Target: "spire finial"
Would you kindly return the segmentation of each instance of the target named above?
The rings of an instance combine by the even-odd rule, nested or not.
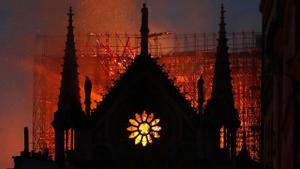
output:
[[[148,55],[148,37],[149,33],[148,22],[148,9],[145,2],[144,4],[143,2],[142,15],[142,23],[140,33],[141,31],[141,55]]]
[[[147,0],[143,0],[142,2],[145,6],[148,2]]]
[[[73,9],[71,5],[69,8],[69,13],[67,14],[72,15],[73,15]]]
[[[221,7],[221,25],[225,25],[225,12],[226,12],[224,8],[224,4],[222,0]]]
[[[72,5],[71,7],[70,5],[68,14],[69,18],[69,28],[73,27],[73,14],[74,16]]]

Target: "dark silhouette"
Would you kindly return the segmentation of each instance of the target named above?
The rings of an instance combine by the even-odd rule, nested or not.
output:
[[[204,127],[208,134],[204,138],[206,146],[211,146],[205,152],[208,158],[216,158],[220,156],[220,130],[223,126],[224,145],[223,149],[231,159],[235,158],[236,154],[236,132],[240,125],[237,111],[234,106],[234,102],[232,90],[231,78],[230,65],[228,55],[228,50],[224,17],[225,11],[222,3],[221,10],[221,18],[219,34],[215,66],[212,91],[211,98],[207,101],[207,105],[203,117],[205,119],[204,123]]]
[[[67,28],[68,29],[64,60],[62,74],[61,85],[58,105],[58,109],[55,113],[53,122],[52,122],[55,132],[55,159],[58,163],[63,164],[65,159],[65,151],[72,150],[74,149],[78,142],[78,134],[75,130],[81,127],[84,120],[84,114],[81,107],[79,87],[78,73],[78,69],[74,37],[73,28],[73,16],[74,14],[71,7],[70,7],[68,15],[69,17],[69,24]]]
[[[88,78],[90,77],[86,77],[85,84],[84,83],[85,95],[85,109],[86,115],[90,117],[91,116],[90,112],[91,114],[91,97],[92,87],[92,83],[90,79]]]
[[[198,111],[201,115],[203,112],[203,105],[205,100],[203,99],[205,98],[204,91],[204,80],[202,75],[201,75],[199,80],[198,81],[198,86],[197,84],[198,90]]]
[[[26,126],[24,129],[24,148],[23,155],[25,156],[29,156],[29,136],[28,129]]]
[[[29,140],[28,129],[26,126],[24,129],[24,151],[22,151],[20,156],[15,156],[13,157],[14,161],[14,169],[22,169],[26,168],[37,169],[43,168],[56,169],[58,168],[56,164],[53,160],[52,162],[52,156],[49,155],[49,151],[48,149],[44,149],[43,152],[29,152]]]
[[[181,169],[185,168],[236,169],[236,131],[240,123],[234,106],[230,73],[228,55],[228,51],[224,18],[224,8],[222,3],[221,14],[221,20],[213,86],[212,96],[204,110],[203,106],[204,99],[204,81],[201,76],[198,84],[199,110],[192,108],[191,104],[168,77],[161,66],[151,56],[148,52],[148,38],[149,34],[148,19],[148,9],[144,3],[142,10],[141,39],[141,52],[127,68],[126,71],[108,92],[94,110],[91,110],[91,99],[92,83],[87,76],[85,83],[85,103],[86,113],[82,112],[79,93],[78,71],[72,21],[73,13],[71,7],[69,13],[69,22],[58,107],[54,117],[53,126],[55,130],[55,161],[58,167],[63,168],[93,169],[100,168],[126,168],[130,169],[149,168],[174,168]],[[224,147],[220,147],[220,131],[223,126]],[[45,151],[45,156],[41,155],[44,159],[49,153]]]
[[[282,0],[278,1],[268,0],[261,0],[260,10],[262,14],[263,51],[262,60],[263,65],[262,70],[262,96],[261,100],[262,110],[262,136],[263,136],[261,152],[263,166],[267,169],[300,169],[300,80],[300,0]]]

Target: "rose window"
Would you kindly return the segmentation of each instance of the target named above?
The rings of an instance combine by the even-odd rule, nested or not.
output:
[[[143,112],[141,115],[137,113],[135,114],[135,118],[133,119],[129,119],[130,126],[127,129],[130,133],[128,138],[130,139],[134,139],[135,145],[141,144],[144,147],[148,145],[153,143],[153,139],[157,139],[160,138],[159,132],[160,132],[162,128],[158,125],[160,121],[160,119],[156,119],[155,120],[154,115],[152,112],[149,116],[146,111],[143,111]]]

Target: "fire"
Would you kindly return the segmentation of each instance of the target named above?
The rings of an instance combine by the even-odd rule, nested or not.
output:
[[[139,52],[139,36],[126,34],[113,35],[107,36],[106,34],[90,33],[87,39],[79,36],[77,45],[78,51],[77,55],[79,65],[81,102],[84,103],[84,84],[85,76],[89,76],[93,84],[92,95],[92,108],[96,107],[98,102],[101,102],[103,97],[113,85],[114,81],[118,79],[133,59]],[[197,108],[197,81],[202,73],[204,79],[205,100],[210,99],[212,80],[214,68],[214,45],[207,42],[195,49],[196,45],[190,46],[185,46],[183,41],[194,42],[200,41],[201,34],[181,35],[172,34],[162,37],[158,37],[157,41],[151,37],[150,42],[150,51],[152,51],[152,56],[157,58],[158,64],[163,65],[163,69],[174,83],[191,103],[191,106]],[[254,159],[259,160],[260,137],[260,78],[261,64],[259,58],[260,50],[250,50],[247,46],[243,50],[231,51],[230,59],[232,72],[232,82],[236,109],[238,110],[240,119],[246,130],[247,138],[247,145],[251,155]],[[52,154],[54,150],[52,123],[53,115],[57,108],[60,80],[61,65],[62,59],[63,43],[51,43],[51,46],[44,46],[50,52],[45,55],[37,55],[35,74],[34,78],[35,84],[34,88],[35,92],[34,101],[34,146],[34,150],[40,150],[44,148],[49,148]],[[240,150],[242,146],[242,140],[243,130],[239,129],[237,135],[237,149]],[[213,35],[208,37],[215,40]],[[175,40],[176,44],[169,40]],[[238,38],[234,41],[238,44]],[[200,39],[195,41],[195,37]],[[96,45],[102,43],[103,46]],[[106,50],[102,50],[104,45]]]

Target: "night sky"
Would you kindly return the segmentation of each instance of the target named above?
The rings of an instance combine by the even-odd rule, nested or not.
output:
[[[27,126],[31,127],[32,121],[32,90],[33,82],[32,77],[33,57],[35,49],[35,37],[38,33],[56,35],[65,35],[67,9],[70,3],[74,6],[75,14],[75,33],[83,34],[89,32],[108,32],[113,33],[118,32],[122,33],[127,32],[138,32],[140,25],[140,11],[142,0],[69,0],[69,2],[61,0],[0,0],[0,7],[0,109],[0,168],[13,167],[12,156],[17,155],[23,148],[23,127]],[[148,4],[150,15],[150,31],[154,32],[167,31],[179,33],[212,32],[216,32],[218,27],[219,17],[220,0],[148,0]],[[224,0],[226,11],[227,32],[252,31],[260,32],[261,28],[261,20],[259,10],[259,0]]]

